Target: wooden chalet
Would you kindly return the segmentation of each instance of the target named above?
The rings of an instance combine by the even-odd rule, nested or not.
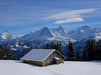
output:
[[[41,66],[45,66],[49,65],[54,64],[64,63],[64,58],[65,58],[61,53],[54,49],[33,49],[30,51],[20,59],[25,63],[33,64],[36,65]]]

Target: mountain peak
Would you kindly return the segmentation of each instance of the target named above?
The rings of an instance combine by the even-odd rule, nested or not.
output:
[[[4,40],[9,38],[10,37],[10,33],[8,31],[4,31],[4,32],[0,34],[0,38]]]
[[[92,29],[94,28],[88,25],[85,25],[79,28],[81,31],[81,29],[84,30],[88,29]]]
[[[11,34],[7,31],[5,31],[1,34],[4,35],[9,35]]]
[[[50,34],[50,29],[47,27],[43,27],[40,31],[40,33],[48,33],[49,32]]]
[[[64,28],[62,26],[58,26],[60,27],[56,28],[57,30],[64,31]]]
[[[67,34],[69,30],[68,30],[61,26],[60,26],[56,29],[59,31],[66,32]]]
[[[9,33],[6,29],[3,33]]]
[[[52,34],[49,28],[47,27],[43,27],[39,32],[38,34],[41,36],[50,36],[51,38]]]
[[[83,26],[86,27],[90,27],[92,26],[86,25]]]
[[[49,30],[49,28],[47,27],[43,27],[42,30]]]
[[[4,32],[8,32],[6,29]]]
[[[57,27],[60,29],[65,29],[61,26]]]

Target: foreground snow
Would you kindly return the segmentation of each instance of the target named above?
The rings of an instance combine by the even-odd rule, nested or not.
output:
[[[0,75],[101,75],[101,62],[95,62],[97,61],[89,62],[74,62],[66,61],[64,64],[54,65],[49,66],[45,67],[40,67],[28,64],[22,63],[20,61],[6,60],[0,60]]]

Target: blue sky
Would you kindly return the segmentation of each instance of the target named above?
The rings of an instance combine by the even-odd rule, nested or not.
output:
[[[40,29],[45,26],[52,28],[62,26],[67,29],[75,29],[81,26],[85,25],[89,25],[95,27],[101,27],[101,0],[0,0],[0,32],[2,32],[6,30],[12,33],[13,34],[26,34],[32,32],[30,31],[35,31]]]

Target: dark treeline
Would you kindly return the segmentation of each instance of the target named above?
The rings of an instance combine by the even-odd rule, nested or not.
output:
[[[68,46],[68,51],[66,60],[72,61],[76,61],[74,60],[78,61],[82,59],[81,58],[79,54],[79,52],[75,53],[75,49],[72,42],[70,40]]]
[[[85,60],[101,60],[101,40],[97,41],[97,42],[94,40],[88,40],[86,45],[83,51],[83,56],[81,57]]]
[[[50,45],[47,43],[44,49],[55,49],[61,53],[62,55],[63,53],[63,51],[61,47],[61,42],[57,42],[57,44],[53,43]]]
[[[6,60],[11,59],[11,60],[15,59],[15,56],[13,51],[11,50],[8,51],[7,46],[6,44],[3,49],[2,45],[0,45],[0,59],[2,59]]]
[[[70,40],[68,46],[67,58],[64,60],[75,61],[79,61],[84,60],[82,61],[96,60],[101,60],[101,40],[97,41],[97,42],[94,40],[88,40],[86,45],[85,46],[83,50],[82,56],[80,56],[79,52],[75,52],[75,49],[72,42]],[[13,50],[9,50],[8,51],[7,46],[6,44],[3,49],[2,45],[0,45],[0,59],[7,59],[5,60],[12,59],[16,59],[14,54]],[[55,49],[61,53],[62,55],[63,53],[63,51],[61,47],[61,42],[57,42],[56,44],[53,43],[49,45],[48,42],[46,45],[44,49]],[[28,52],[30,51],[29,49]],[[25,55],[27,52],[24,54]]]
[[[72,42],[69,41],[68,49],[67,58],[66,60],[73,61],[77,60],[75,61],[82,61],[80,60],[84,61],[97,60],[101,60],[101,40],[100,40],[96,42],[95,40],[88,40],[86,45],[85,46],[83,50],[82,56],[79,55],[79,52],[75,53],[75,49]]]

